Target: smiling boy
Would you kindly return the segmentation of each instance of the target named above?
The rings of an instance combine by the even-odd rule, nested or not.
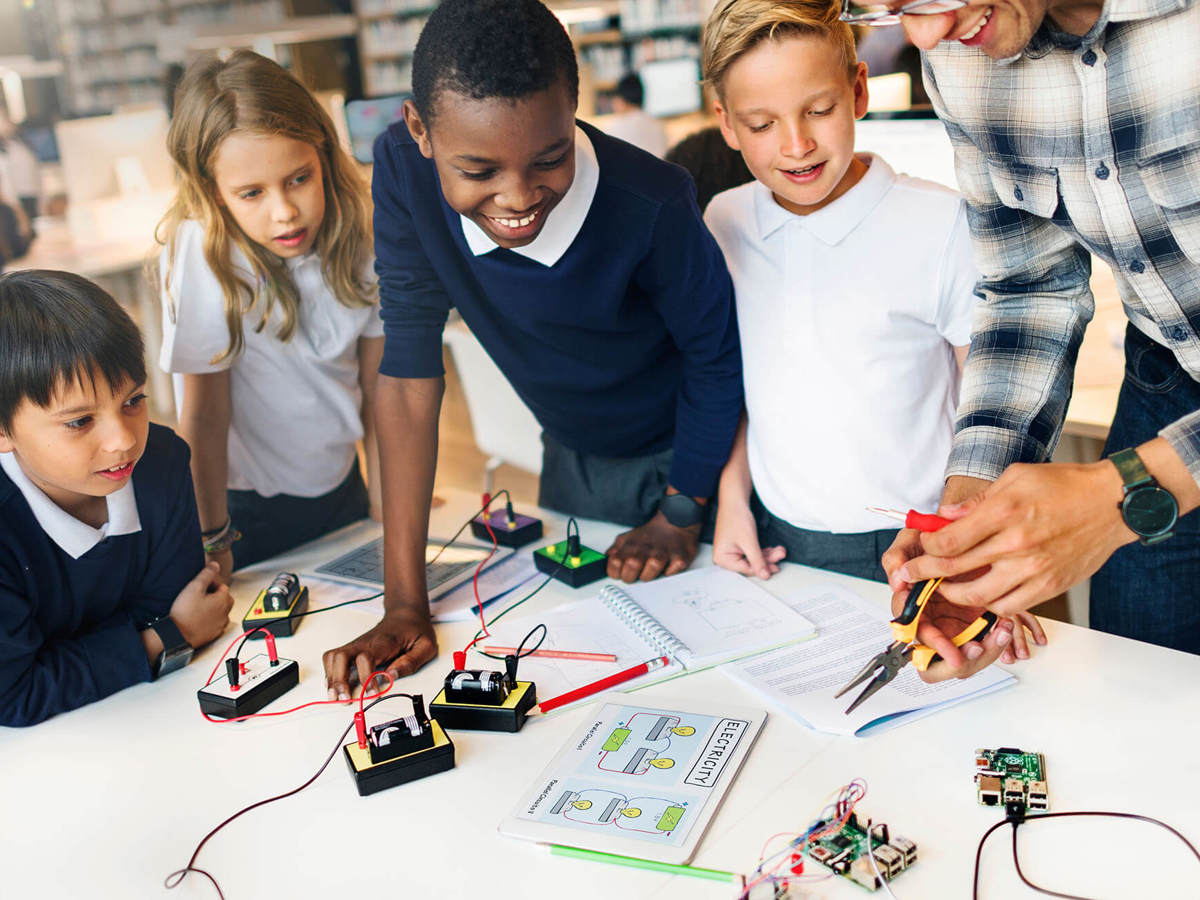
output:
[[[81,277],[59,272],[31,271],[0,275],[0,491],[0,726],[29,725],[177,668],[189,661],[192,649],[217,637],[225,627],[232,600],[227,588],[215,583],[216,564],[205,567],[185,444],[169,430],[148,422],[142,340],[134,323],[104,291]]]
[[[941,493],[943,464],[950,451],[959,366],[967,351],[976,278],[962,201],[950,189],[895,173],[878,155],[854,153],[855,122],[867,109],[866,65],[856,61],[852,34],[827,0],[723,0],[711,14],[704,33],[703,74],[716,91],[719,122],[730,147],[740,150],[756,181],[715,196],[705,219],[723,250],[733,278],[743,357],[746,415],[721,481],[713,559],[728,568],[766,578],[783,559],[883,581],[880,558],[896,534],[864,507],[929,508]],[[1012,640],[1010,622],[990,640]],[[1023,631],[1017,647],[1026,654]]]
[[[608,574],[629,581],[682,571],[694,558],[704,511],[730,447],[741,405],[740,364],[728,271],[696,207],[694,186],[684,171],[575,120],[579,75],[571,41],[555,15],[536,0],[446,0],[429,17],[413,59],[413,99],[405,105],[405,123],[391,127],[376,143],[374,177],[376,250],[386,342],[377,403],[384,491],[386,603],[384,621],[362,638],[325,656],[331,691],[343,693],[347,661],[358,660],[361,675],[374,663],[405,654],[391,670],[403,675],[433,655],[423,564],[443,380],[441,336],[449,308],[455,307],[540,422],[545,446],[538,501],[553,510],[635,526],[610,547]]]

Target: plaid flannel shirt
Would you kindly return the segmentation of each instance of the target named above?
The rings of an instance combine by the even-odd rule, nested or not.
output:
[[[1000,63],[956,42],[944,42],[925,55],[925,82],[955,148],[957,178],[965,199],[982,277],[970,356],[965,368],[955,441],[946,474],[996,478],[1009,463],[1047,461],[1058,440],[1070,395],[1077,352],[1095,307],[1089,286],[1090,252],[1112,265],[1127,314],[1140,329],[1172,350],[1186,372],[1200,381],[1200,26],[1200,0],[1109,0],[1096,25],[1083,37],[1067,35],[1044,23],[1021,56]],[[1160,431],[1200,482],[1200,409]]]

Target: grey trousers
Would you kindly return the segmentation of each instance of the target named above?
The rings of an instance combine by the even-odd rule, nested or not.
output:
[[[579,517],[602,520],[633,527],[642,525],[654,516],[667,486],[672,457],[670,449],[646,456],[627,458],[611,458],[582,453],[568,448],[543,431],[543,463],[539,486],[538,506]]]
[[[781,545],[785,547],[787,561],[838,572],[870,580],[887,582],[881,563],[882,554],[889,548],[899,529],[887,529],[858,533],[835,533],[814,531],[798,528],[771,514],[754,493],[750,502],[758,527],[760,543],[763,547]]]

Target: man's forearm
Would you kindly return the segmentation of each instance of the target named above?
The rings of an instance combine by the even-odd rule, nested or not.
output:
[[[385,599],[385,615],[406,612],[428,613],[425,573],[425,554],[438,446],[438,421],[444,386],[444,378],[402,379],[380,375],[376,387],[375,420],[380,456],[380,477],[383,495]]]

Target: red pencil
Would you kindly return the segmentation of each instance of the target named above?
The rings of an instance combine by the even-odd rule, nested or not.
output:
[[[538,649],[531,651],[522,651],[522,656],[615,663],[617,659],[617,655],[605,653],[573,651],[546,649]],[[501,655],[517,654],[519,648],[487,645],[483,648],[484,652]]]
[[[666,655],[653,659],[545,701],[538,704],[539,710],[544,713],[636,678],[649,672],[669,665],[670,661]]]

